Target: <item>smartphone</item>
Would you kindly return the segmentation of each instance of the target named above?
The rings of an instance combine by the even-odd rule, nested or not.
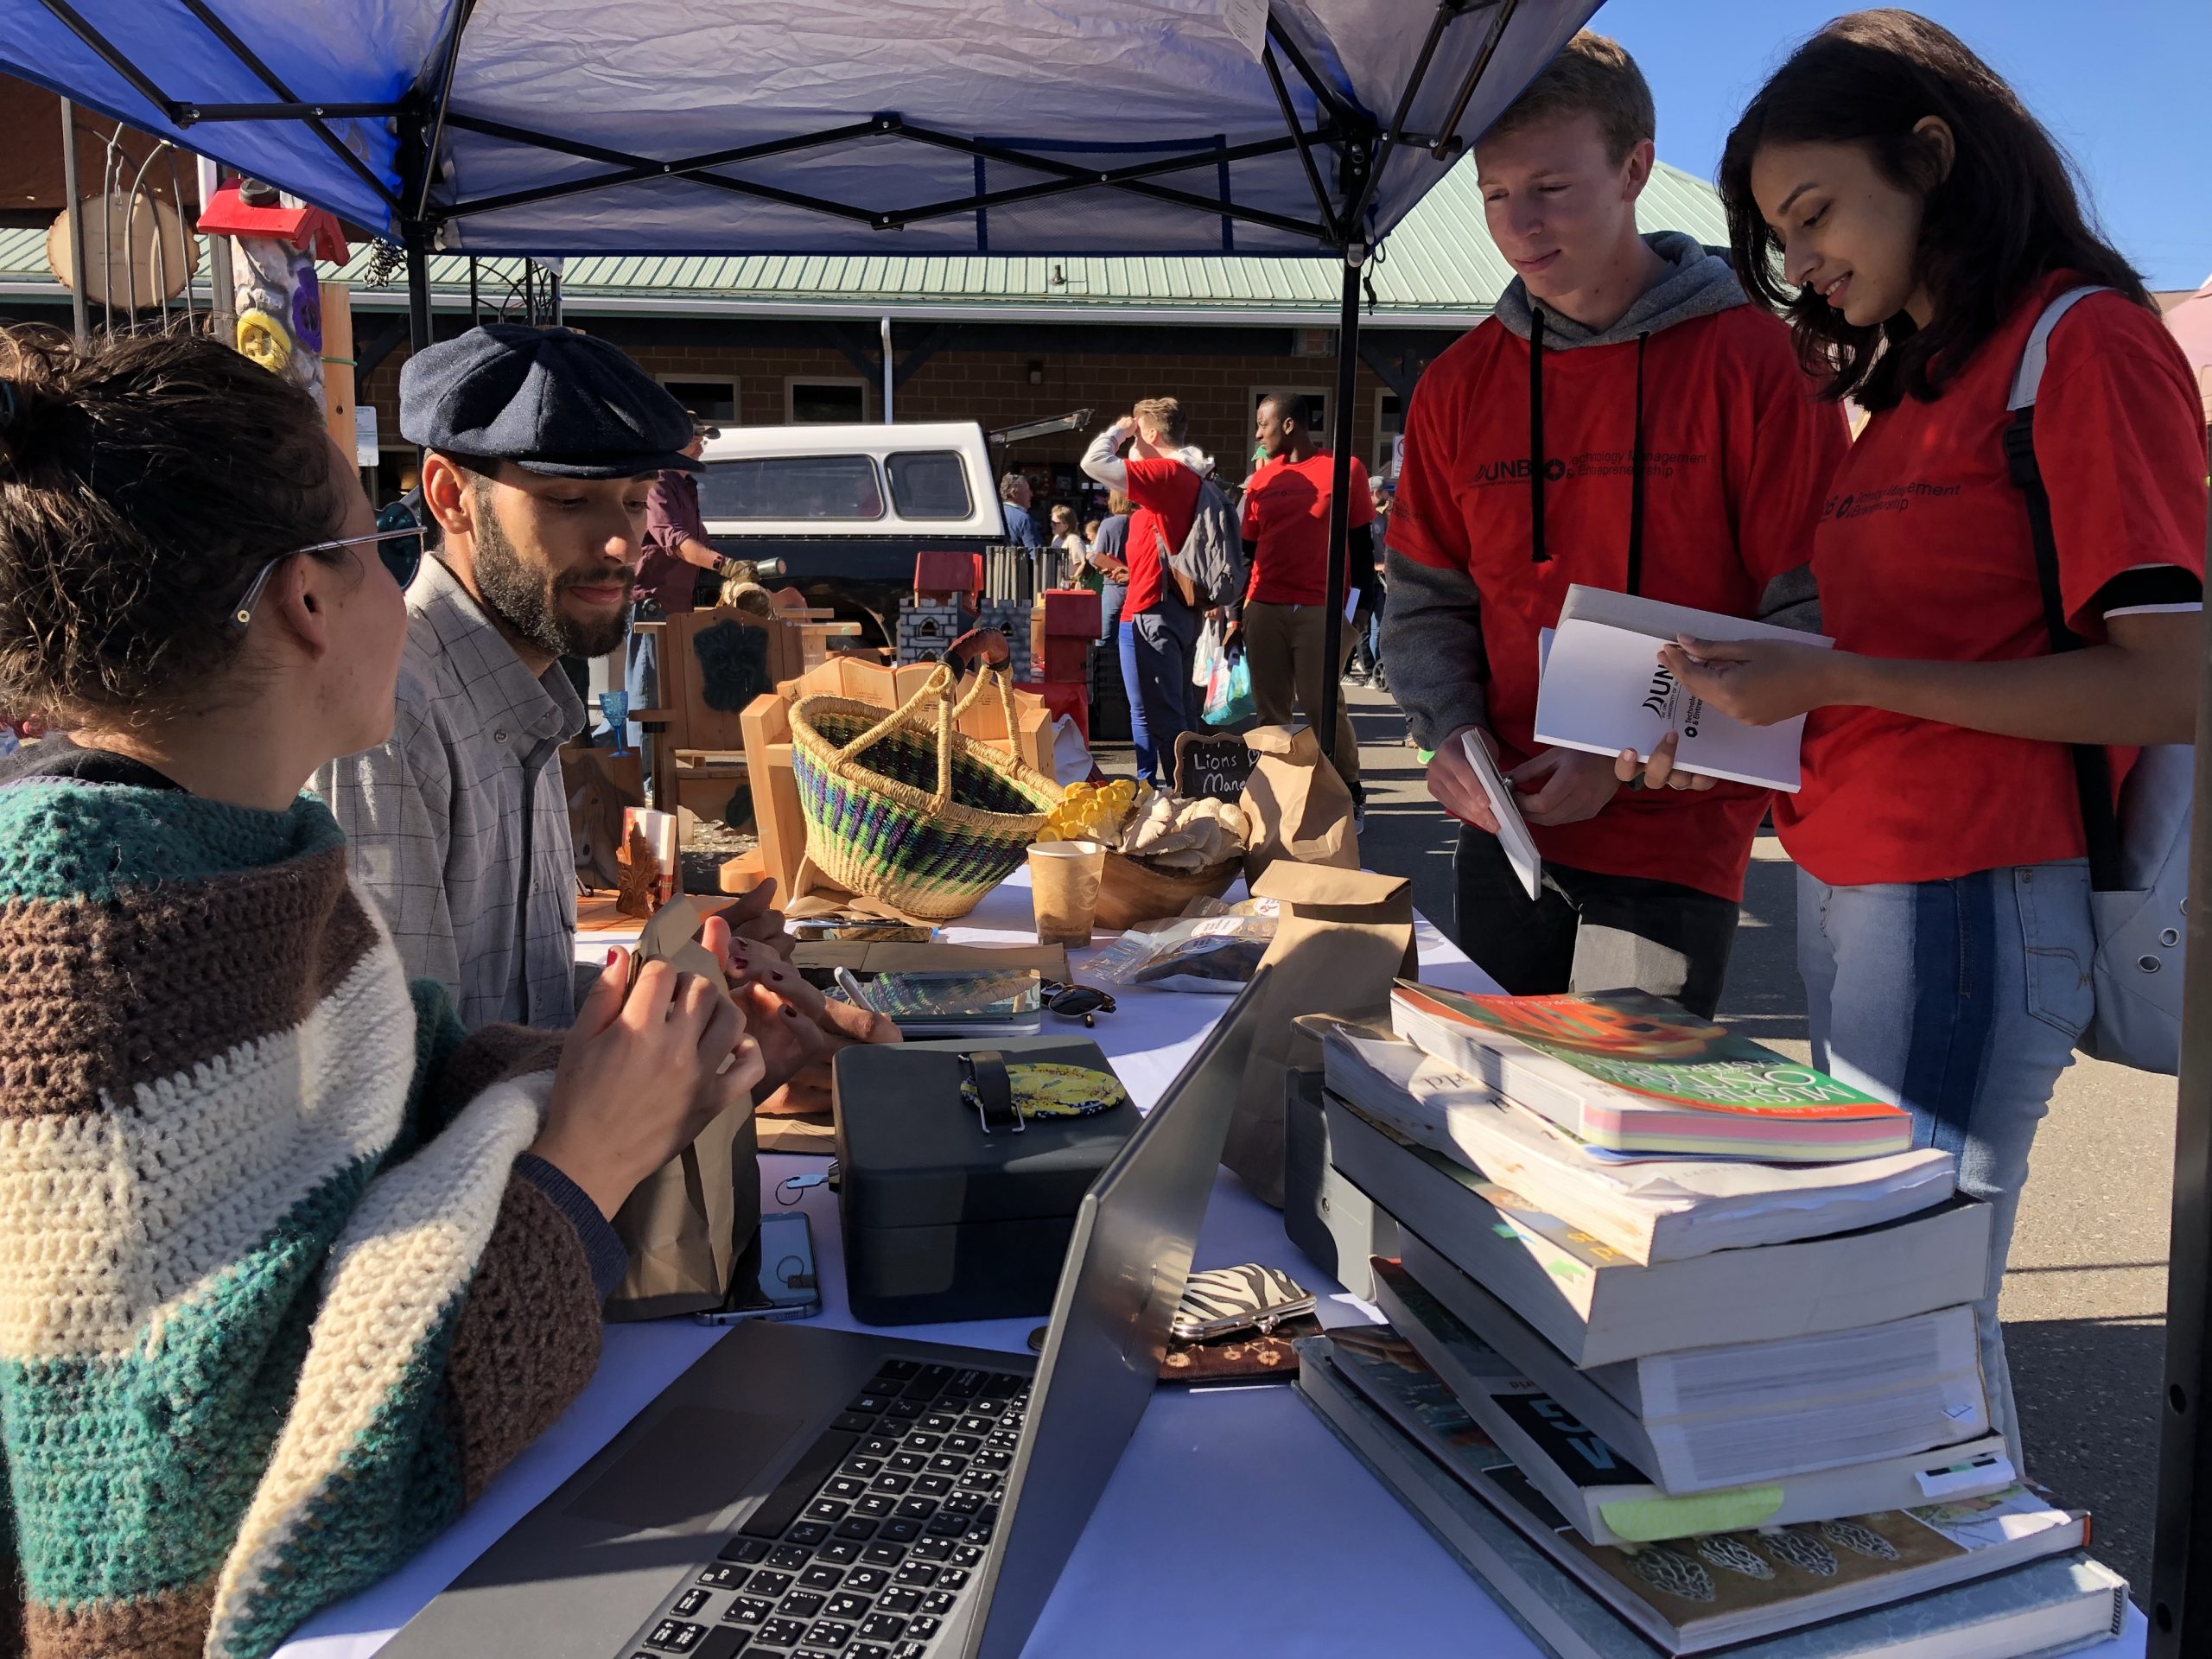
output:
[[[811,1318],[821,1312],[822,1301],[808,1217],[801,1211],[764,1215],[753,1243],[737,1266],[728,1301],[721,1308],[693,1314],[695,1322],[723,1326],[750,1319],[791,1320]]]

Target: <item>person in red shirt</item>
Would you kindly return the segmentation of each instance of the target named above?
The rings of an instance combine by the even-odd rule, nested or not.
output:
[[[1752,838],[1767,808],[1768,792],[1733,783],[1700,793],[1624,787],[1614,759],[1538,745],[1534,736],[1541,638],[1577,583],[1738,616],[1757,615],[1770,584],[1805,563],[1822,488],[1847,442],[1840,411],[1815,401],[1780,321],[1750,304],[1727,264],[1682,234],[1639,235],[1635,206],[1654,166],[1654,108],[1641,73],[1618,44],[1578,34],[1474,147],[1490,233],[1518,274],[1486,321],[1428,368],[1412,397],[1386,556],[1390,597],[1382,632],[1394,691],[1430,762],[1430,792],[1464,823],[1455,863],[1459,945],[1515,995],[1637,987],[1710,1016],[1721,995]],[[1544,861],[1544,882],[1532,904],[1497,841],[1495,821],[1461,740],[1487,743],[1510,779]]]
[[[1257,410],[1255,440],[1266,459],[1246,483],[1241,532],[1250,571],[1239,632],[1249,658],[1255,704],[1263,724],[1287,724],[1301,707],[1310,724],[1317,720],[1325,675],[1341,673],[1357,634],[1349,620],[1341,626],[1339,662],[1325,664],[1327,539],[1334,456],[1315,447],[1306,401],[1298,394],[1275,393],[1263,398]],[[1351,482],[1345,591],[1350,595],[1371,579],[1373,506],[1365,467],[1355,455],[1351,461]],[[1351,791],[1357,807],[1363,805],[1356,740],[1347,712],[1339,698],[1332,760]]]
[[[1132,505],[1126,549],[1128,583],[1121,611],[1121,646],[1126,681],[1131,685],[1137,769],[1141,779],[1164,786],[1172,780],[1176,737],[1197,725],[1190,674],[1201,613],[1185,600],[1165,561],[1189,537],[1200,490],[1212,462],[1187,444],[1187,416],[1178,399],[1166,397],[1144,400],[1093,441],[1080,463],[1088,475],[1128,497]]]
[[[1807,985],[1815,1065],[1913,1112],[1920,1141],[1958,1154],[1960,1189],[1993,1205],[1991,1293],[1977,1312],[1993,1417],[2014,1432],[1995,1297],[2036,1126],[2094,1008],[2089,871],[2075,747],[2180,743],[2192,739],[2207,515],[2205,431],[2191,374],[2134,270],[2090,228],[2056,147],[2011,90],[1954,35],[1910,13],[1879,10],[1840,18],[1801,47],[1753,100],[1729,137],[1720,174],[1738,271],[1788,315],[1808,359],[1834,365],[1825,390],[1872,411],[1821,503],[1812,566],[1833,650],[1684,641],[1661,652],[1688,691],[1753,724],[1806,714],[1803,790],[1776,804],[1781,839],[1799,865],[1799,961]],[[2047,620],[2026,490],[2007,466],[2012,381],[2047,305],[2089,287],[2050,330],[2026,439],[2048,499],[2064,650]]]

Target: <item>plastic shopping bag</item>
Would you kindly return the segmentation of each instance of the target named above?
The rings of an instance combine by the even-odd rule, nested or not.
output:
[[[1202,627],[1193,647],[1192,681],[1193,686],[1202,690],[1209,690],[1215,668],[1224,654],[1224,631],[1220,624],[1209,620]]]
[[[1252,692],[1249,661],[1244,652],[1223,650],[1217,655],[1207,684],[1201,717],[1211,726],[1225,726],[1252,716],[1257,712]]]

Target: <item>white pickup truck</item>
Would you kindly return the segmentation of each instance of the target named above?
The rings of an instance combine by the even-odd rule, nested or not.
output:
[[[783,561],[785,581],[841,616],[870,623],[870,643],[889,643],[900,595],[912,590],[916,553],[931,547],[976,550],[1007,541],[985,434],[974,422],[905,424],[724,427],[705,442],[699,503],[710,539],[719,550],[739,559]]]

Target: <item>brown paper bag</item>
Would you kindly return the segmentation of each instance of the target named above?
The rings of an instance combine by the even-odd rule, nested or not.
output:
[[[1321,1065],[1319,1038],[1294,1023],[1297,1015],[1329,1013],[1352,1019],[1385,1009],[1395,979],[1418,976],[1410,885],[1402,877],[1277,860],[1252,887],[1253,894],[1281,902],[1279,928],[1260,966],[1271,970],[1255,1017],[1257,1033],[1229,1132],[1223,1160],[1262,1200],[1280,1210],[1285,1202],[1286,1071]]]
[[[638,1186],[613,1220],[629,1257],[629,1271],[605,1308],[609,1320],[639,1320],[703,1311],[724,1305],[734,1269],[758,1230],[760,1211],[758,1139],[751,1103],[721,1115],[673,1160]],[[638,960],[667,960],[680,969],[725,984],[720,964],[695,938],[702,918],[691,899],[680,895],[652,916],[640,937]]]
[[[1265,726],[1247,732],[1244,739],[1256,757],[1253,772],[1240,801],[1252,830],[1245,861],[1247,880],[1255,883],[1277,860],[1288,859],[1306,864],[1357,869],[1361,860],[1352,821],[1353,803],[1346,785],[1323,757],[1318,738],[1306,727]]]

